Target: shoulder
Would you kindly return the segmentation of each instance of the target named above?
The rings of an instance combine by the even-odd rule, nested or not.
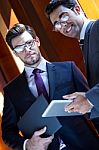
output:
[[[78,68],[77,67],[74,61],[65,61],[63,62],[52,62],[52,63],[55,67],[55,69],[61,71],[59,70],[63,71],[61,70],[70,71],[74,69],[74,68]]]
[[[19,84],[21,79],[23,75],[23,73],[17,76],[7,83],[5,87],[4,88],[3,87],[4,91],[11,89],[12,89],[18,85],[16,84]]]
[[[99,19],[97,19],[94,23],[94,25],[99,25]]]
[[[98,42],[99,44],[99,19],[95,21],[94,22],[91,28],[90,32],[89,41],[91,45],[92,49],[94,46],[99,49],[98,46],[99,48],[98,44],[99,46]]]
[[[56,66],[60,66],[69,67],[75,65],[75,62],[73,61],[65,61],[61,62],[52,62],[52,64],[54,64]]]
[[[93,29],[91,30],[95,32],[99,31],[99,19],[95,20],[97,21],[94,21],[91,29]]]

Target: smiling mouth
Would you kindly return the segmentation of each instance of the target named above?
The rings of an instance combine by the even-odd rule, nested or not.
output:
[[[66,33],[69,33],[71,31],[72,27],[70,26],[66,31]]]

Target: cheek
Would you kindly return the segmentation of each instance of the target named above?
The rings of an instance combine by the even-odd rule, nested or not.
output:
[[[24,54],[20,54],[17,56],[21,59],[24,59],[25,57],[25,55]]]
[[[55,17],[55,19],[52,17],[50,17],[50,21],[53,27],[54,23],[59,19]]]
[[[64,35],[65,35],[62,29],[59,31],[59,32]]]

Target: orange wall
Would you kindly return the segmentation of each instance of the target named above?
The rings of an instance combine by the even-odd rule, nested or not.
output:
[[[91,18],[95,19],[99,18],[99,0],[79,0],[79,2],[82,7],[84,11],[87,15],[90,19]]]

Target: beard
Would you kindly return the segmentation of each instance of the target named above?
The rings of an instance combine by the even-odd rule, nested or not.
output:
[[[30,58],[26,57],[23,59],[25,60],[21,59],[24,63],[26,66],[32,66],[40,63],[41,59],[41,54],[39,53],[38,53],[34,54],[35,55],[28,57]]]

